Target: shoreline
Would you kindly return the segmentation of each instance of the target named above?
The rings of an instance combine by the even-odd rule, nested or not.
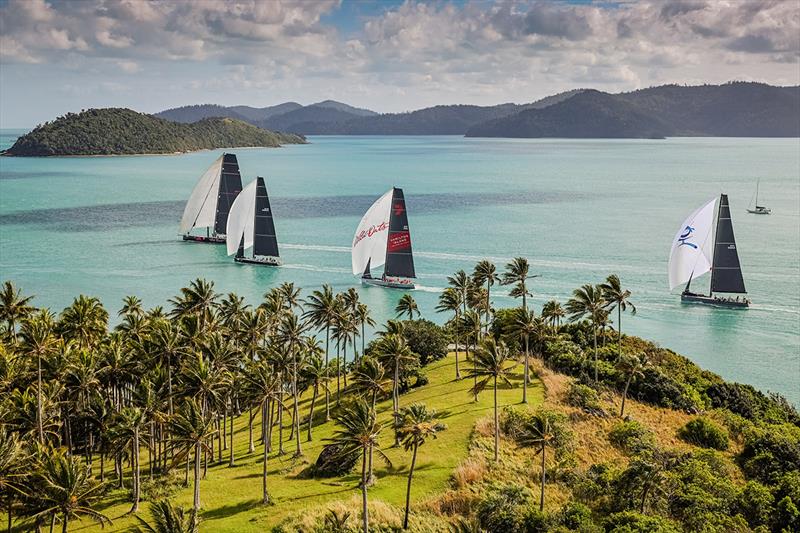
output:
[[[44,155],[20,155],[10,154],[5,151],[0,152],[0,157],[23,158],[89,158],[112,157],[134,157],[157,156],[178,156],[201,152],[210,152],[216,150],[235,150],[258,149],[273,149],[282,148],[287,145],[295,145],[312,144],[307,141],[300,143],[291,143],[281,144],[277,146],[239,146],[229,147],[203,148],[195,150],[172,152],[150,153],[112,154],[66,154]]]

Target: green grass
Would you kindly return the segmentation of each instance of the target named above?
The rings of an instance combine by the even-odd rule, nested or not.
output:
[[[227,532],[265,531],[289,515],[336,500],[350,500],[353,495],[359,493],[360,470],[341,478],[323,479],[304,479],[296,476],[310,463],[314,462],[326,441],[334,432],[334,423],[320,422],[313,430],[313,441],[307,443],[305,427],[301,430],[304,459],[293,461],[294,441],[285,443],[285,456],[277,456],[277,443],[269,459],[268,484],[273,504],[268,506],[261,505],[261,473],[263,448],[257,445],[254,454],[247,454],[248,442],[247,414],[236,420],[235,451],[237,467],[229,468],[227,451],[223,452],[224,463],[209,467],[207,478],[200,483],[202,527],[204,531]],[[425,368],[430,383],[401,396],[401,406],[419,402],[442,412],[441,419],[448,427],[437,439],[427,442],[419,451],[412,490],[412,505],[446,489],[453,469],[467,456],[469,439],[476,421],[492,412],[492,389],[485,390],[476,404],[468,391],[472,384],[472,379],[455,380],[454,359],[452,355]],[[403,506],[410,454],[399,447],[393,447],[393,435],[390,427],[391,403],[389,399],[378,404],[379,417],[386,422],[380,441],[392,462],[391,468],[376,459],[377,484],[369,490],[370,499]],[[114,521],[112,526],[106,526],[105,531],[124,531],[136,524],[135,518],[128,513],[127,491],[114,490],[101,510]],[[498,390],[499,407],[520,403],[522,370],[521,364],[512,378],[513,386]],[[544,394],[538,380],[528,389],[532,406],[541,403]],[[175,503],[191,507],[192,486],[179,491],[173,499]],[[85,520],[73,524],[72,530],[100,531],[99,526]],[[138,515],[149,520],[148,503],[143,502]],[[289,435],[290,417],[284,415],[284,439]],[[307,415],[310,398],[304,397],[300,413]],[[321,416],[324,412],[324,396],[315,408]],[[260,416],[253,431],[256,436],[260,434]],[[145,465],[142,476],[146,479],[147,469]],[[272,437],[277,441],[277,429]]]

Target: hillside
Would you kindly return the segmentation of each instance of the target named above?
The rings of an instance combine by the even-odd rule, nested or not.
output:
[[[593,90],[585,90],[557,103],[541,109],[528,109],[509,116],[487,121],[469,128],[466,132],[466,137],[517,137],[524,138],[547,137],[576,138],[661,138],[674,134],[674,129],[656,116],[645,113],[616,96]]]
[[[241,105],[227,108],[241,115],[248,121],[254,124],[258,121],[266,119],[273,116],[289,112],[304,107],[300,104],[295,102],[288,102],[280,104],[261,108],[257,108]]]
[[[247,117],[234,109],[214,104],[199,104],[165,110],[155,114],[153,116],[174,122],[187,123],[191,123],[208,118],[230,118],[245,121],[250,121]]]
[[[777,87],[755,83],[736,82],[720,85],[686,86],[668,85],[613,95],[590,90],[576,94],[542,111],[522,111],[514,115],[476,125],[466,132],[469,137],[618,137],[641,138],[675,136],[800,137],[800,87]]]
[[[301,136],[264,130],[239,120],[228,118],[208,118],[189,124],[173,122],[121,108],[89,109],[77,114],[71,113],[38,127],[18,139],[3,155],[24,156],[115,155],[151,154],[186,152],[195,150],[234,147],[277,147],[283,144],[300,143],[306,142]]]

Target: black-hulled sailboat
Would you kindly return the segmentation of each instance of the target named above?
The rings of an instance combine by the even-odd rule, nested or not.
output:
[[[184,240],[191,241],[213,243],[226,243],[225,233],[230,209],[235,199],[242,189],[242,183],[236,154],[223,153],[204,173],[194,188],[185,208],[180,225],[180,231]],[[205,235],[191,234],[192,230],[205,228]]]
[[[744,296],[737,296],[746,294],[733,228],[729,203],[727,195],[722,194],[719,199],[719,205],[716,211],[716,228],[713,240],[711,234],[714,225],[716,197],[691,214],[682,225],[673,241],[669,264],[670,290],[686,282],[686,286],[681,295],[681,302],[703,304],[733,308],[748,308],[750,301]],[[711,280],[709,295],[692,292],[690,286],[693,280],[711,270]]]
[[[272,266],[279,266],[283,263],[280,258],[274,223],[269,198],[263,177],[258,177],[243,189],[232,205],[226,228],[227,246],[228,255],[236,254],[234,258],[236,262]],[[245,251],[252,248],[252,255],[245,255]]]
[[[415,271],[410,234],[405,201],[402,189],[393,187],[373,204],[361,220],[355,232],[352,248],[352,266],[354,275],[361,275],[362,284],[401,289],[415,289]],[[371,268],[384,267],[381,277],[372,277]]]

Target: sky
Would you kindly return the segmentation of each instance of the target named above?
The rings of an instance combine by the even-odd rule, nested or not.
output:
[[[0,128],[28,128],[68,112],[93,107],[126,107],[150,113],[182,105],[208,103],[262,107],[288,101],[305,104],[332,99],[382,112],[395,112],[451,103],[490,105],[506,102],[526,103],[565,90],[590,87],[614,93],[667,83],[694,84],[746,80],[782,85],[800,85],[800,0],[499,0],[495,1],[245,0],[0,0]]]

